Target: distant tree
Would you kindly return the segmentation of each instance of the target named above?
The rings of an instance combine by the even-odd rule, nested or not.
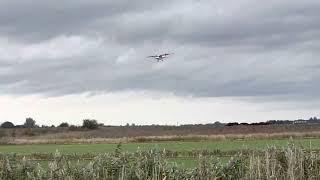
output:
[[[97,121],[95,120],[86,119],[82,121],[84,122],[83,123],[82,128],[93,129],[97,129],[98,127],[99,126]]]
[[[316,117],[311,117],[308,121],[308,123],[319,123],[319,119]]]
[[[69,127],[69,124],[66,122],[64,122],[62,123],[57,127]]]
[[[24,125],[15,125],[15,128],[24,128]]]
[[[13,123],[8,121],[5,122],[1,124],[1,128],[14,128],[15,127]]]
[[[233,122],[231,123],[227,123],[226,126],[236,126],[240,124],[237,122]]]
[[[270,120],[266,122],[269,124],[277,124],[277,121],[275,120]]]
[[[216,122],[215,121],[213,125],[216,127],[220,127],[224,126],[221,122],[217,121]]]
[[[24,124],[24,127],[28,128],[32,128],[36,127],[36,121],[32,118],[28,117],[30,118],[26,118],[26,120]]]
[[[68,129],[68,130],[73,131],[77,130],[78,128],[78,127],[74,125],[70,125]]]

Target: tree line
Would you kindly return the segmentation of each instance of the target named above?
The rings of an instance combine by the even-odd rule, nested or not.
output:
[[[35,120],[33,118],[27,117],[23,125],[15,125],[11,122],[9,121],[3,122],[0,126],[2,128],[53,128],[55,127],[54,125],[50,126],[43,125],[41,126],[37,125]],[[84,119],[81,126],[71,125],[69,123],[65,122],[63,122],[59,125],[56,127],[62,128],[78,129],[79,128],[93,129],[97,129],[98,127],[104,125],[102,124],[97,122],[97,120],[91,119]]]
[[[294,120],[269,120],[264,122],[244,123],[246,122],[238,123],[239,122],[222,123],[218,121],[214,123],[204,124],[189,124],[179,125],[183,127],[192,126],[209,126],[220,127],[227,126],[248,125],[278,125],[299,124],[320,124],[320,119],[316,117],[312,117],[306,120],[302,119]],[[100,123],[97,122],[97,120],[91,119],[84,119],[82,125],[80,126],[72,125],[66,122],[63,122],[57,126],[59,128],[68,128],[71,130],[75,130],[81,128],[92,129],[96,129],[100,126],[104,126],[104,124]],[[40,126],[36,124],[36,122],[32,117],[31,119],[30,117],[25,120],[24,124],[20,125],[15,125],[11,122],[9,121],[3,122],[0,126],[0,128],[54,128],[55,126],[54,125],[48,126],[44,125]],[[135,124],[129,125],[128,122],[126,126],[130,126],[132,127],[136,126]],[[150,126],[162,126],[160,125],[156,125],[154,124]]]
[[[320,124],[320,119],[316,117],[312,117],[307,120],[302,119],[294,120],[270,120],[263,122],[247,123],[243,123],[233,122],[225,124],[227,126],[245,125],[280,125],[297,124]]]

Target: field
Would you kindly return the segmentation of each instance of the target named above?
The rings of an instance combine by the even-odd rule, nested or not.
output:
[[[134,152],[138,150],[144,151],[148,151],[152,149],[172,151],[176,153],[175,157],[170,158],[170,162],[175,162],[184,167],[192,167],[196,166],[197,161],[195,156],[202,151],[217,152],[212,154],[226,162],[229,158],[240,150],[244,151],[253,150],[259,151],[264,150],[271,146],[279,148],[284,148],[288,146],[288,139],[239,139],[235,140],[230,139],[226,140],[210,141],[184,142],[179,141],[175,142],[170,141],[168,142],[157,142],[135,143],[125,143],[120,145],[123,152]],[[49,154],[53,154],[57,151],[65,155],[72,154],[83,155],[81,156],[89,160],[97,154],[114,152],[117,147],[117,144],[35,144],[31,145],[4,145],[0,146],[0,152],[6,154],[14,154],[32,157],[37,154],[35,159],[43,161],[47,161],[46,157]],[[306,148],[310,148],[314,150],[320,150],[320,138],[300,138],[298,139],[293,139],[290,141],[299,146]]]
[[[117,128],[129,134],[135,132],[137,136],[127,137],[118,136],[114,137],[104,134],[109,128],[104,128],[94,131],[69,132],[64,129],[49,129],[49,133],[41,129],[34,129],[31,136],[24,135],[23,131],[31,132],[25,128],[13,137],[3,136],[0,147],[0,179],[300,179],[317,179],[320,175],[320,141],[319,132],[315,130],[320,127],[294,126],[277,127],[273,129],[273,133],[265,133],[271,129],[263,127],[247,127],[243,134],[232,133],[232,127],[218,128],[207,131],[208,127],[198,127],[198,134],[188,134],[187,128],[179,129],[167,129],[173,133],[160,136],[139,136],[151,133],[153,129],[157,129],[154,135],[160,132],[159,127],[149,127],[152,129],[137,127],[131,129],[127,127]],[[178,131],[186,133],[186,135],[174,135]],[[4,134],[10,135],[13,130],[7,130]],[[234,127],[235,132],[240,131],[239,127]],[[216,131],[225,132],[221,134],[215,134]],[[282,129],[289,130],[279,133]],[[259,129],[263,133],[256,133]],[[81,138],[75,139],[76,135]]]
[[[120,179],[317,179],[320,174],[320,157],[318,151],[320,148],[320,139],[316,138],[312,139],[268,139],[250,140],[246,139],[238,140],[212,141],[188,142],[166,142],[114,144],[76,144],[54,145],[50,144],[34,145],[4,145],[0,146],[1,155],[0,174],[0,179]]]
[[[211,151],[215,150],[219,150],[224,152],[242,150],[250,149],[253,150],[261,150],[265,149],[269,146],[274,146],[279,148],[284,147],[288,145],[288,139],[256,139],[250,140],[246,139],[232,140],[228,140],[210,141],[188,142],[183,142],[179,141],[175,142],[157,142],[149,143],[151,142],[141,143],[126,143],[122,144],[122,151],[133,152],[139,149],[144,151],[152,149],[164,149],[172,151],[176,151],[180,152],[183,151],[206,150]],[[79,154],[84,153],[100,153],[113,152],[117,146],[117,144],[41,144],[39,145],[36,144],[32,145],[0,145],[0,153],[15,153],[22,154],[26,155],[34,153],[55,153],[57,150],[62,153],[66,154],[75,153]],[[296,145],[300,145],[306,148],[320,149],[320,138],[304,138],[300,139],[294,139],[293,141]]]

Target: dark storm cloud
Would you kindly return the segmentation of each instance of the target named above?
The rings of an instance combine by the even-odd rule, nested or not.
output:
[[[212,97],[217,96],[290,96],[320,97],[318,82],[320,78],[319,62],[320,36],[320,1],[275,1],[261,2],[246,0],[236,1],[211,1],[207,0],[193,1],[128,1],[122,0],[114,2],[101,0],[60,2],[30,1],[1,1],[0,9],[0,92],[6,94],[43,94],[51,96],[88,92],[143,91],[157,91],[172,92],[178,95],[188,95]],[[167,62],[155,63],[145,57],[151,54],[169,51],[175,53]]]

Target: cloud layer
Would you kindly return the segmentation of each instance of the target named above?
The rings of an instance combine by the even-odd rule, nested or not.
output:
[[[82,93],[134,91],[150,91],[172,93],[180,96],[189,95],[198,97],[239,96],[264,97],[319,98],[320,58],[320,2],[316,0],[303,1],[293,0],[256,2],[252,0],[226,1],[198,0],[133,1],[126,0],[110,1],[95,0],[89,1],[80,0],[46,2],[42,1],[29,1],[5,0],[0,2],[0,93],[13,95],[41,94],[47,96],[59,96]],[[165,52],[175,52],[167,61],[156,63],[145,56]]]

